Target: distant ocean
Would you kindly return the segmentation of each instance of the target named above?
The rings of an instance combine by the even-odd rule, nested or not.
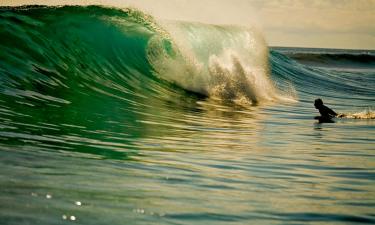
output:
[[[375,50],[351,50],[268,47],[258,30],[243,27],[211,25],[193,22],[160,21],[140,10],[133,8],[120,9],[95,6],[66,6],[62,7],[25,6],[21,7],[0,7],[0,224],[206,224],[336,224],[375,223]],[[323,99],[324,103],[346,117],[334,119],[334,123],[319,123],[313,118],[319,114],[312,104],[317,97]]]

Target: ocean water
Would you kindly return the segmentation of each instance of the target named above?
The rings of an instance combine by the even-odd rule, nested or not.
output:
[[[368,50],[341,50],[268,47],[259,31],[252,28],[212,25],[188,22],[160,21],[137,9],[131,8],[124,9],[72,6],[61,7],[28,6],[19,8],[4,7],[0,9],[0,224],[231,224],[338,224],[375,223],[375,124],[374,116],[375,98],[375,52]],[[345,118],[334,119],[334,123],[319,123],[313,119],[318,113],[313,104],[314,99],[319,97],[336,112],[346,114]]]

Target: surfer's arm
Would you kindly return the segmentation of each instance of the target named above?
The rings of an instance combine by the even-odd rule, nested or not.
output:
[[[332,109],[328,108],[329,112],[329,114],[333,116],[337,116],[338,114],[334,111]]]

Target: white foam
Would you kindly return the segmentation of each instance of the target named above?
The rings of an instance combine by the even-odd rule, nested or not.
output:
[[[218,26],[195,23],[182,23],[171,22],[167,23],[162,23],[168,35],[163,37],[156,36],[149,41],[148,55],[149,61],[156,71],[156,75],[163,79],[173,82],[185,89],[203,94],[226,101],[249,104],[256,104],[269,101],[291,99],[290,97],[281,95],[275,87],[269,76],[268,53],[268,48],[261,34],[255,28],[250,28],[227,26]],[[163,39],[171,43],[171,47],[174,51],[167,51],[163,43]]]
[[[375,119],[375,112],[370,109],[366,109],[366,110],[359,112],[351,113],[347,113],[339,114],[338,117],[341,118],[358,119]]]

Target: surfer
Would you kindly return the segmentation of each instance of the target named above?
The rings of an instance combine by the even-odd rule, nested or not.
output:
[[[324,105],[322,100],[319,98],[315,100],[314,105],[316,109],[318,109],[321,116],[318,116],[314,118],[319,120],[319,122],[333,122],[332,119],[333,118],[337,116],[338,114],[334,111],[328,107]]]

